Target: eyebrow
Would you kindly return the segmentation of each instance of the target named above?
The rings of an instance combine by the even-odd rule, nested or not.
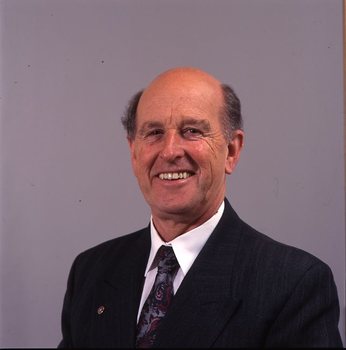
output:
[[[162,128],[163,127],[163,123],[162,122],[154,121],[150,121],[143,123],[143,124],[139,130],[137,131],[142,135],[145,131],[145,130],[158,128]]]
[[[188,125],[197,126],[205,131],[210,131],[211,129],[209,120],[205,119],[204,119],[187,118],[183,120],[181,124],[184,126]]]
[[[205,119],[198,119],[191,117],[190,117],[183,119],[180,123],[179,127],[192,126],[197,127],[205,131],[210,131],[211,129],[210,123],[209,120]],[[158,128],[162,128],[164,127],[164,123],[160,121],[148,121],[144,123],[143,124],[138,131],[141,135],[145,133],[145,130]]]

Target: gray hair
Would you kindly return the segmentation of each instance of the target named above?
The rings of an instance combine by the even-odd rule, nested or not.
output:
[[[223,93],[224,99],[224,103],[222,107],[221,116],[221,122],[224,129],[224,133],[226,140],[230,139],[234,130],[243,130],[243,121],[241,113],[241,104],[239,99],[233,89],[229,85],[225,84],[221,84],[221,88]],[[129,101],[124,114],[121,120],[123,126],[127,133],[127,137],[131,140],[135,139],[137,110],[138,104],[143,93],[145,89],[142,89],[135,94]]]

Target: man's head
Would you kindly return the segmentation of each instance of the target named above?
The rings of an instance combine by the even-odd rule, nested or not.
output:
[[[216,211],[224,198],[226,186],[225,182],[226,174],[230,174],[235,168],[243,143],[242,121],[239,100],[231,88],[222,84],[212,76],[196,68],[175,68],[161,74],[150,83],[148,87],[134,96],[122,121],[127,131],[133,168],[143,194],[151,208],[154,219],[167,220],[187,223],[194,227],[209,219]]]
[[[243,121],[241,113],[241,106],[240,101],[234,91],[229,85],[225,84],[219,84],[222,90],[224,102],[220,112],[220,120],[224,127],[225,137],[229,139],[230,135],[231,135],[233,130],[243,129]],[[136,128],[136,123],[137,107],[144,90],[140,90],[131,98],[128,105],[124,115],[122,121],[123,126],[127,133],[127,137],[130,139],[134,139]]]

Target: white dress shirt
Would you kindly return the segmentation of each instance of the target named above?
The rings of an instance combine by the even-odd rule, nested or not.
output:
[[[177,237],[169,242],[164,242],[159,235],[154,225],[151,216],[151,249],[145,272],[145,280],[138,312],[137,321],[138,321],[143,305],[149,294],[154,283],[157,272],[157,267],[152,268],[152,264],[158,250],[163,245],[172,246],[174,252],[180,267],[173,282],[174,294],[176,293],[183,279],[187,273],[206,242],[218,223],[224,211],[224,202],[222,202],[216,214],[214,214],[211,218],[201,225]]]

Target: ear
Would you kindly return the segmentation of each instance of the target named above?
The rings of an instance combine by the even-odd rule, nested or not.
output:
[[[129,137],[127,137],[127,141],[129,146],[131,158],[132,165],[134,165],[135,157],[136,159],[135,152],[135,144],[134,139],[133,139]]]
[[[244,132],[241,130],[234,130],[232,134],[232,138],[228,144],[228,155],[226,159],[225,166],[225,170],[226,174],[231,174],[234,170],[236,166],[240,156],[240,153],[243,147],[244,141]]]

